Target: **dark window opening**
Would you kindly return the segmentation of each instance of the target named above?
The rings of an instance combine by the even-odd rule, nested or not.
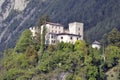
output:
[[[54,38],[52,35],[51,38]]]
[[[60,38],[63,39],[63,37]]]
[[[55,43],[55,40],[52,40],[52,43]]]
[[[77,39],[78,41],[78,38]]]
[[[72,40],[72,37],[69,38]]]

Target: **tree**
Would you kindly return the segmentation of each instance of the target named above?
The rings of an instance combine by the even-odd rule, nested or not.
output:
[[[77,51],[81,51],[85,53],[83,54],[87,54],[87,50],[86,43],[85,41],[76,41],[74,45],[74,50]]]
[[[46,29],[45,25],[43,25],[42,37],[41,41],[41,45],[40,50],[41,48],[41,53],[43,53],[45,48],[45,41]]]
[[[37,52],[34,47],[35,46],[31,46],[27,48],[25,55],[29,64],[35,66],[38,60],[38,57]]]
[[[42,56],[45,48],[45,38],[47,29],[46,31],[46,24],[48,20],[49,22],[49,18],[46,16],[44,17],[42,17],[40,21],[41,21],[40,25],[41,23],[41,27],[40,27],[42,32],[40,33],[42,33],[40,38],[41,40],[41,42],[40,45],[41,43],[40,47],[40,51],[38,55],[39,55],[39,60]]]
[[[51,52],[55,51],[56,49],[56,45],[48,45],[48,46],[47,50]]]
[[[114,46],[108,46],[105,50],[106,63],[107,63],[108,68],[110,68],[118,64],[118,60],[120,59],[120,51],[118,47]]]
[[[105,34],[103,42],[107,43],[108,45],[112,45],[120,47],[120,33],[115,27],[113,30],[106,35]]]
[[[26,29],[25,32],[24,30],[20,37],[17,43],[16,44],[14,51],[20,53],[25,52],[28,46],[32,45],[32,34],[30,30]]]
[[[48,16],[44,16],[40,18],[37,23],[38,31],[38,33],[35,33],[38,35],[36,37],[39,45],[41,45],[41,38],[42,40],[41,34],[41,30],[42,32],[41,26],[46,24],[46,22],[48,22],[50,20]]]

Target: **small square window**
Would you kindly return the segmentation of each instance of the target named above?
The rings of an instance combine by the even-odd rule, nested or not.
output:
[[[52,40],[52,43],[55,43],[55,40]]]
[[[72,40],[72,37],[69,38]]]
[[[63,39],[63,37],[60,38]]]
[[[50,37],[53,38],[53,36]]]
[[[80,28],[77,29],[80,31]]]
[[[78,37],[77,40],[79,39]]]

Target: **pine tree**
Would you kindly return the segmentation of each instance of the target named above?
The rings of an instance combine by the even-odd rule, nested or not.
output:
[[[39,29],[40,29],[40,34],[42,35],[40,36],[40,50],[38,55],[39,55],[39,60],[42,56],[44,52],[44,49],[45,49],[46,22],[47,23],[47,21],[49,21],[49,19],[48,16],[45,16],[40,19]],[[43,28],[42,28],[43,27]],[[41,31],[42,31],[42,32]],[[42,33],[42,34],[41,33]]]

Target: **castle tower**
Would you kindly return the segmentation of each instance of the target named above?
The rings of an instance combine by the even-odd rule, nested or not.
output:
[[[77,22],[72,22],[74,23],[69,23],[69,33],[71,34],[80,35],[81,36],[81,40],[83,40],[83,25],[85,24]]]

